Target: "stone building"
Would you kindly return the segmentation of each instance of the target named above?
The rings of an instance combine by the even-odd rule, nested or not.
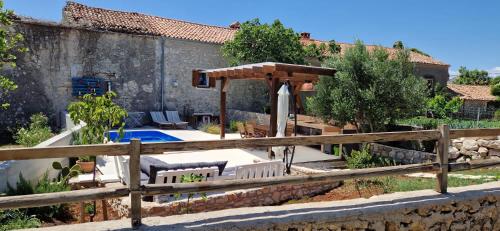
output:
[[[447,88],[452,94],[457,96],[461,98],[464,102],[462,107],[458,115],[465,118],[474,119],[480,118],[481,119],[491,119],[494,115],[497,108],[499,108],[499,104],[496,100],[495,96],[491,95],[490,90],[490,86],[486,85],[468,85],[448,84]]]
[[[239,27],[237,23],[227,27],[212,26],[130,12],[123,12],[91,7],[69,1],[63,10],[63,19],[61,23],[54,23],[19,17],[15,21],[13,29],[23,34],[25,38],[24,44],[30,51],[18,56],[18,64],[16,68],[4,71],[20,86],[10,97],[11,107],[5,111],[0,111],[0,131],[26,121],[32,113],[42,112],[50,117],[53,125],[61,125],[61,116],[71,101],[76,100],[73,78],[88,77],[101,79],[107,88],[117,92],[117,102],[129,111],[141,111],[164,110],[167,105],[174,107],[184,116],[188,116],[195,112],[218,112],[218,88],[197,88],[192,86],[191,71],[196,68],[212,68],[225,67],[227,63],[221,55],[220,48],[223,43],[231,39]],[[268,94],[266,84],[262,81],[232,81],[228,95],[228,109],[234,109],[261,112],[268,102]],[[418,73],[438,82],[446,82],[448,77],[448,65],[429,57],[412,52],[412,61],[416,63]],[[341,44],[344,49],[350,44]]]

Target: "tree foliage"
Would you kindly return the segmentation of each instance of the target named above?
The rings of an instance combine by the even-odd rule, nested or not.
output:
[[[30,118],[30,124],[28,128],[20,128],[14,137],[17,143],[27,147],[31,147],[37,145],[53,136],[50,128],[48,125],[48,117],[41,113],[36,113],[38,114],[33,114]]]
[[[397,41],[393,44],[393,48],[398,49],[404,49],[404,46],[402,41],[399,40]]]
[[[71,119],[77,123],[81,120],[87,124],[80,130],[80,136],[81,144],[98,144],[103,143],[105,137],[105,133],[114,127],[119,126],[119,133],[123,133],[123,128],[125,124],[123,120],[128,114],[123,108],[113,102],[112,99],[117,95],[113,92],[108,92],[101,96],[95,96],[91,94],[87,94],[82,97],[81,101],[73,102],[68,106],[68,110]]]
[[[454,97],[449,100],[447,100],[445,96],[441,95],[438,94],[428,101],[427,104],[428,111],[431,113],[433,118],[448,118],[459,111],[463,104],[463,100],[458,97]]]
[[[15,67],[17,58],[15,54],[25,52],[28,50],[20,45],[24,39],[22,35],[18,33],[13,32],[9,29],[12,24],[12,20],[11,20],[14,16],[14,12],[11,10],[7,10],[3,8],[4,2],[0,0],[0,68],[6,65],[13,67]],[[9,77],[0,75],[0,109],[7,109],[10,105],[7,101],[6,96],[11,92],[17,89],[18,86]]]
[[[222,47],[222,53],[232,66],[239,65],[246,63],[271,62],[280,62],[298,64],[304,64],[305,52],[300,40],[300,35],[295,32],[290,28],[286,28],[279,20],[275,20],[272,24],[261,24],[258,18],[242,23],[240,28],[235,34],[234,39],[226,42]]]
[[[469,70],[465,67],[461,66],[459,69],[459,73],[458,77],[455,78],[453,82],[456,84],[471,85],[488,85],[490,81],[490,79],[488,76],[488,72],[483,70],[473,69],[475,70]]]
[[[394,124],[397,119],[407,118],[424,111],[427,88],[423,79],[416,77],[413,73],[414,66],[409,59],[409,52],[405,50],[399,50],[394,59],[389,59],[389,55],[385,49],[379,48],[370,53],[361,41],[356,41],[355,46],[346,50],[344,56],[336,55],[326,61],[324,66],[335,68],[337,72],[335,78],[327,77],[322,77],[316,87],[317,94],[313,97],[309,98],[307,102],[307,108],[314,114],[328,121],[333,120],[342,125],[349,123],[356,124],[361,131],[384,131],[387,124]]]

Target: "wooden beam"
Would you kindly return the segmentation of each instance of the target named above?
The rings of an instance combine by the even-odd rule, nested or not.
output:
[[[129,189],[124,186],[120,186],[116,187],[111,187],[87,189],[77,190],[71,191],[26,195],[14,196],[0,197],[0,209],[6,209],[29,208],[43,206],[54,205],[64,203],[73,203],[83,201],[88,201],[99,200],[109,198],[117,198],[127,196],[129,193]]]
[[[441,193],[447,193],[448,179],[448,148],[450,143],[449,134],[449,130],[448,125],[440,125],[439,130],[441,134],[441,136],[438,142],[437,158],[438,162],[440,165],[440,170],[438,171],[436,176],[437,180],[437,191]]]
[[[220,99],[220,119],[219,117],[220,123],[220,139],[225,139],[225,132],[226,114],[226,91],[224,91],[224,89],[228,81],[227,82],[227,78],[222,78],[221,80]]]
[[[271,109],[270,116],[270,123],[268,136],[273,137],[276,135],[277,127],[277,112],[278,104],[277,106],[278,100],[278,92],[280,85],[279,79],[273,76],[271,80],[271,85],[269,95],[270,93],[270,105]]]
[[[13,160],[39,159],[46,158],[71,157],[75,157],[91,155],[128,155],[128,144],[114,143],[116,144],[103,144],[83,145],[50,147],[36,148],[26,148],[4,149],[0,149],[0,161]]]
[[[237,180],[213,181],[208,181],[196,183],[153,184],[148,184],[143,187],[143,195],[171,194],[176,193],[204,192],[225,191],[245,189],[262,187],[274,185],[279,185],[298,184],[320,182],[336,182],[344,180],[383,176],[408,174],[410,173],[436,171],[437,167],[431,163],[426,164],[421,164],[405,165],[386,167],[373,168],[338,171],[324,173],[311,175],[289,176],[265,178],[261,179]]]
[[[314,74],[321,75],[334,76],[336,71],[335,69],[319,67],[302,65],[288,64],[280,63],[276,63],[275,66],[276,67],[276,71],[281,71],[297,73],[301,73]]]
[[[378,133],[370,133],[346,134],[321,136],[281,137],[256,138],[242,139],[211,140],[207,141],[183,141],[163,143],[142,143],[141,150],[141,154],[164,154],[164,152],[177,151],[209,150],[216,149],[249,148],[263,147],[299,145],[344,144],[373,142],[404,141],[413,140],[435,140],[439,139],[440,135],[439,131],[433,130],[425,130],[421,131],[390,132]]]
[[[141,224],[141,192],[140,190],[141,186],[140,177],[141,173],[140,166],[141,144],[140,139],[134,138],[130,140],[130,145],[129,156],[130,154],[129,163],[129,171],[130,177],[129,185],[131,205],[131,224],[133,229],[138,229]]]
[[[500,128],[487,128],[483,129],[456,129],[450,130],[449,139],[454,139],[464,137],[479,137],[496,136],[500,135]]]

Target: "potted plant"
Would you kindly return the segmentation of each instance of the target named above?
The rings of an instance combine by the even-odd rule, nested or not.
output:
[[[94,166],[95,164],[94,157],[90,156],[80,156],[76,162],[80,167],[81,171],[85,173],[90,173],[94,171]]]

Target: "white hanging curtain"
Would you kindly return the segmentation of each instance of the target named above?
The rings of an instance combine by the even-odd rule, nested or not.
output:
[[[277,124],[277,132],[276,137],[285,137],[285,132],[288,118],[289,114],[289,96],[290,94],[288,90],[288,86],[285,84],[279,89],[278,93]],[[284,146],[280,146],[276,147],[273,147],[272,150],[274,151],[276,159],[281,159],[285,156],[284,155],[283,153],[286,147]]]

